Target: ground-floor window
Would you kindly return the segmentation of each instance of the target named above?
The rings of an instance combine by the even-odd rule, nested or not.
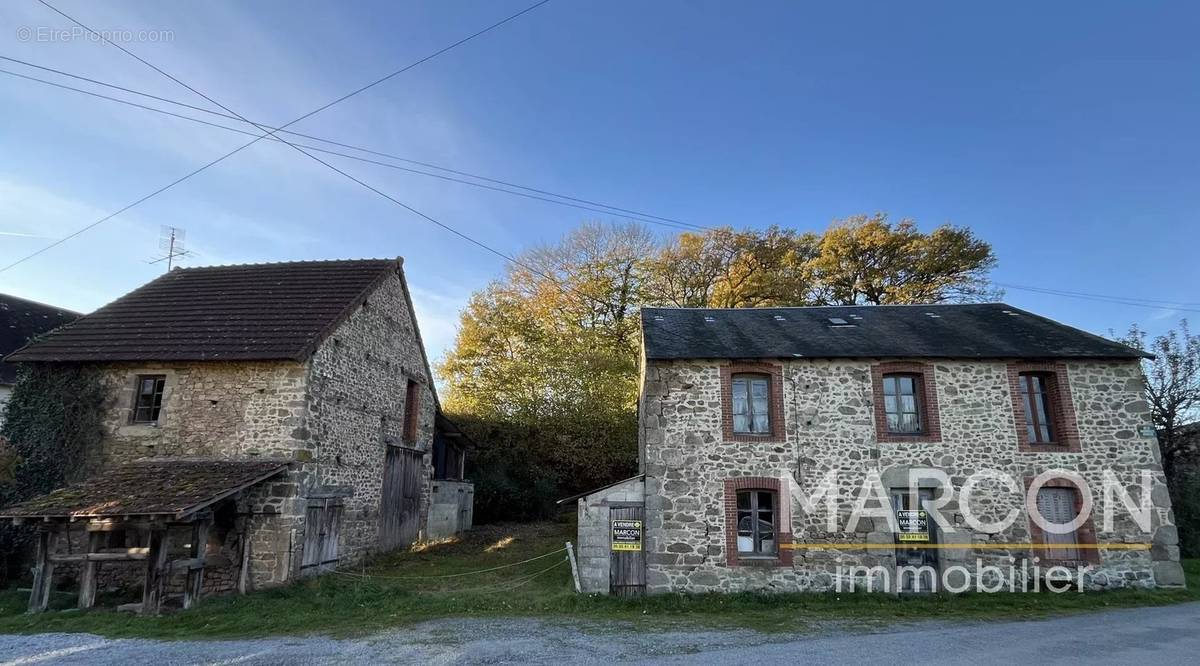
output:
[[[745,490],[737,492],[737,544],[739,555],[745,556],[764,555],[774,555],[777,551],[776,530],[776,499],[774,491]]]

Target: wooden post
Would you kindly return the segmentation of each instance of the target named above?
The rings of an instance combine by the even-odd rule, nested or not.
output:
[[[155,615],[159,613],[163,598],[165,585],[168,572],[166,567],[169,547],[169,530],[164,526],[152,526],[149,530],[149,555],[147,559],[146,572],[144,582],[141,614],[146,615]]]
[[[82,609],[94,607],[97,589],[97,576],[99,561],[90,557],[83,562],[79,586],[78,607]],[[87,555],[97,554],[106,536],[106,532],[92,531],[88,533]]]
[[[577,593],[581,593],[581,587],[578,569],[573,547],[572,542],[565,542],[566,549],[572,572],[575,589]]]
[[[40,528],[36,535],[35,564],[28,611],[32,613],[42,612],[47,609],[52,582],[54,565],[50,558],[54,542],[52,529],[58,528]]]
[[[206,519],[193,523],[192,540],[190,551],[190,556],[193,561],[189,565],[183,597],[183,609],[191,609],[200,599],[202,591],[204,566],[209,523]]]

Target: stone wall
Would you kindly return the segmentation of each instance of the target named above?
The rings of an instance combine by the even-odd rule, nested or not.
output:
[[[645,487],[641,477],[637,477],[578,499],[578,530],[577,561],[580,573],[580,583],[582,592],[608,594],[610,589],[611,539],[610,507],[614,505],[642,505],[645,494]]]
[[[306,505],[315,497],[339,497],[342,508],[338,557],[347,564],[377,550],[385,447],[404,446],[423,451],[422,532],[430,501],[431,455],[436,401],[406,292],[398,274],[392,274],[341,322],[307,362],[120,363],[100,365],[107,390],[102,442],[98,450],[85,452],[91,469],[148,457],[270,457],[294,461],[289,472],[247,490],[237,501],[238,514],[248,522],[251,588],[283,583],[298,575],[303,555]],[[138,375],[166,376],[160,420],[154,425],[130,423]],[[417,381],[419,411],[416,437],[410,442],[402,438],[408,379]]]
[[[300,433],[314,454],[315,472],[301,494],[323,493],[344,495],[339,550],[343,562],[352,562],[378,549],[382,485],[386,446],[403,446],[423,451],[421,529],[424,534],[429,504],[433,436],[436,407],[432,383],[409,305],[408,296],[398,274],[392,274],[325,341],[310,360],[308,418],[304,431]],[[413,441],[404,441],[403,431],[408,380],[417,381],[418,401],[417,435]]]
[[[1151,422],[1142,394],[1138,362],[1066,362],[1082,453],[1019,452],[1006,362],[929,361],[939,405],[939,441],[880,442],[876,433],[871,365],[887,360],[782,360],[784,436],[775,441],[728,441],[722,430],[721,361],[648,362],[644,372],[639,435],[646,488],[648,590],[833,590],[839,564],[895,567],[894,549],[796,549],[791,565],[731,566],[726,562],[724,487],[726,479],[750,476],[778,479],[810,493],[830,469],[839,471],[838,531],[828,532],[825,515],[807,515],[795,499],[784,510],[795,542],[891,544],[894,538],[883,518],[862,520],[851,528],[847,523],[853,503],[869,474],[877,474],[884,488],[908,487],[907,471],[915,466],[944,470],[957,492],[968,476],[981,469],[994,469],[1020,479],[1055,468],[1077,471],[1096,492],[1096,515],[1105,508],[1101,488],[1103,470],[1112,469],[1126,486],[1134,486],[1142,469],[1153,473],[1152,535],[1142,534],[1122,505],[1117,508],[1113,532],[1104,532],[1097,518],[1096,535],[1099,545],[1153,540],[1153,550],[1099,549],[1101,562],[1086,587],[1182,585],[1174,527],[1155,440],[1139,437],[1138,428]],[[953,503],[941,509],[950,524],[936,530],[940,542],[964,546],[940,551],[941,565],[960,564],[974,571],[976,557],[986,564],[1019,564],[1031,555],[1026,549],[982,548],[976,545],[1030,542],[1031,536],[1023,504],[1025,488],[1014,490],[981,482],[971,507],[981,521],[994,521],[1016,507],[1021,515],[1010,529],[996,533],[975,532],[964,523],[961,507]]]

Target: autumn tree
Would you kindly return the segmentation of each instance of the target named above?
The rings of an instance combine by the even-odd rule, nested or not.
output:
[[[808,280],[816,289],[813,303],[825,305],[937,303],[994,300],[997,294],[988,281],[988,273],[997,263],[989,244],[979,239],[968,229],[942,225],[927,234],[921,233],[910,219],[892,225],[884,214],[872,216],[855,216],[836,222],[822,235],[816,256],[808,263]]]
[[[962,228],[942,227],[923,235],[909,220],[893,225],[879,215],[838,222],[822,235],[775,227],[759,230],[716,229],[683,234],[661,241],[639,225],[586,224],[567,234],[560,242],[533,247],[520,255],[504,277],[475,294],[462,314],[456,344],[439,366],[447,411],[484,445],[472,458],[480,520],[534,517],[548,510],[551,500],[608,483],[636,470],[636,409],[640,331],[639,311],[642,305],[693,307],[756,307],[831,304],[909,303],[972,299],[986,294],[985,274],[995,262],[990,247]]]
[[[1181,320],[1177,328],[1155,338],[1148,343],[1146,332],[1134,324],[1120,341],[1153,354],[1155,358],[1142,361],[1146,398],[1150,405],[1152,419],[1158,432],[1164,472],[1169,479],[1175,478],[1175,473],[1180,467],[1195,462],[1198,455],[1194,442],[1183,433],[1183,426],[1200,419],[1200,336],[1192,334],[1186,320]]]

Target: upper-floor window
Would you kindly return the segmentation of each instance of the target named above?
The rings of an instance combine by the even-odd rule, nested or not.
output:
[[[757,434],[765,435],[771,433],[770,414],[770,376],[763,374],[739,374],[731,376],[731,387],[733,430],[735,434]]]
[[[416,381],[409,379],[406,386],[405,407],[403,434],[404,442],[411,443],[416,442],[418,431],[419,403],[419,385]]]
[[[1035,372],[1023,372],[1018,375],[1018,381],[1024,414],[1028,442],[1032,444],[1046,444],[1054,442],[1053,407],[1051,400],[1050,383],[1052,379],[1047,373]]]
[[[776,492],[761,490],[745,490],[737,492],[737,551],[740,556],[774,556],[777,552]]]
[[[899,434],[919,434],[923,432],[923,426],[921,396],[921,376],[916,374],[895,373],[883,375],[883,398],[888,432]]]
[[[166,377],[162,375],[138,375],[137,380],[137,386],[132,417],[132,423],[154,424],[158,422],[161,410]]]

